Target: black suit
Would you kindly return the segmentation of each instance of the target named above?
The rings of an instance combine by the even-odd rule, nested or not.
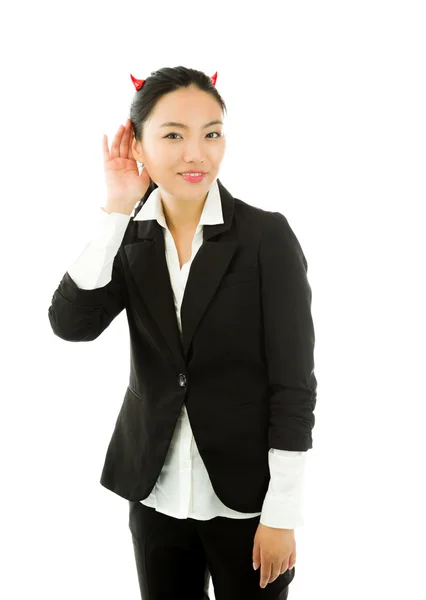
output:
[[[150,494],[162,468],[181,408],[185,401],[195,439],[215,491],[223,503],[237,511],[260,512],[269,483],[268,448],[302,451],[311,449],[317,384],[314,372],[314,329],[311,314],[311,289],[307,279],[307,262],[296,237],[282,213],[263,210],[233,197],[218,179],[224,222],[218,225],[204,225],[204,241],[192,263],[181,308],[182,338],[179,332],[165,254],[163,232],[157,221],[130,221],[114,263],[111,281],[104,287],[92,290],[79,289],[66,271],[52,298],[48,319],[55,334],[68,341],[90,341],[98,337],[122,310],[126,309],[131,341],[131,360],[129,382],[108,448],[100,481],[102,485],[128,500],[143,500]]]

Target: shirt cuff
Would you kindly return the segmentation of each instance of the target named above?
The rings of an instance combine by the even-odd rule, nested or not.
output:
[[[263,525],[275,528],[292,529],[304,525],[302,510],[304,471],[306,462],[306,452],[290,451],[275,449],[270,449],[268,456],[271,477],[268,490],[263,503],[260,521]]]
[[[119,213],[106,213],[102,210],[92,238],[78,258],[71,264],[67,270],[70,277],[80,289],[88,290],[103,287],[111,281],[113,266],[113,262],[118,252],[131,217],[132,216]]]
[[[114,246],[118,250],[130,220],[132,216],[119,213],[106,213],[101,208],[101,213],[99,216],[99,221],[95,229],[94,235],[91,241],[92,244],[98,247],[104,248],[110,246]]]

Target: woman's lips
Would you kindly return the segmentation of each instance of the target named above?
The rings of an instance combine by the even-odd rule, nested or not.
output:
[[[198,176],[194,176],[188,175],[186,176],[182,174],[180,174],[185,180],[193,183],[200,182],[203,180],[206,175],[206,173],[204,173]]]

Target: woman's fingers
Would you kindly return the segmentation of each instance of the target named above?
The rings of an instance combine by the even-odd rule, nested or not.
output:
[[[130,134],[130,121],[131,120],[127,119],[124,129],[122,133],[122,138],[121,138],[119,151],[120,153],[120,157],[127,158],[128,156],[128,150]]]
[[[127,155],[128,158],[131,159],[135,160],[133,155],[132,148],[133,141],[134,137],[134,134],[133,125],[130,119],[128,120],[130,125],[129,134],[128,154]]]
[[[111,151],[110,155],[112,160],[118,157],[120,157],[120,147],[122,139],[124,129],[123,125],[120,125],[114,138],[111,145]]]
[[[102,147],[104,162],[105,163],[109,161],[110,159],[109,151],[108,146],[107,136],[105,133],[103,136]]]
[[[120,157],[127,158],[134,158],[132,151],[133,131],[133,127],[130,119],[127,119],[126,126],[120,125],[114,138],[111,145],[111,150],[109,153],[108,144],[108,140],[106,134],[104,134],[103,141],[103,148],[104,162]]]

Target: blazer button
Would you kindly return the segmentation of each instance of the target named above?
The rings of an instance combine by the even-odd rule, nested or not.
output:
[[[185,387],[187,382],[186,377],[182,372],[178,377],[179,384],[181,387]]]

